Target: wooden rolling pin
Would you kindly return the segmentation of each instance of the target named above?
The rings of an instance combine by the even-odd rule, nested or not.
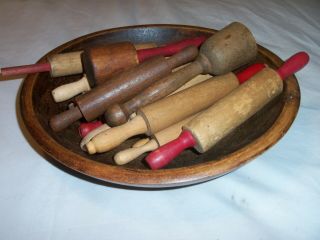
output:
[[[68,75],[79,74],[83,72],[83,66],[81,60],[81,56],[84,51],[76,51],[74,52],[64,53],[52,55],[47,58],[47,63],[40,63],[28,65],[19,66],[2,68],[0,70],[0,74],[4,77],[21,75],[25,74],[29,74],[43,72],[50,72],[52,77],[66,76]],[[153,48],[157,46],[153,43],[140,43],[133,45],[137,50],[140,49]],[[109,43],[103,46],[108,49]]]
[[[104,152],[112,149],[117,146],[130,137],[139,134],[146,134],[150,136],[208,107],[214,102],[222,97],[228,92],[230,92],[238,86],[238,85],[263,68],[265,64],[255,64],[240,74],[236,75],[231,73],[209,79],[201,83],[143,107],[137,111],[137,116],[125,124],[117,127],[111,128],[95,136],[90,142],[86,144],[87,151],[91,154],[98,152]]]
[[[84,55],[85,66],[82,65],[81,59],[82,51],[73,52],[53,55],[48,57],[48,62],[44,63],[11,67],[1,68],[0,73],[3,77],[42,72],[50,72],[52,77],[56,77],[83,73],[83,67],[86,73],[88,68],[89,73],[88,77],[93,79],[94,78],[98,79],[102,76],[106,76],[110,72],[116,70],[118,64],[121,62],[121,67],[123,67],[124,62],[115,59],[126,57],[124,60],[134,64],[138,62],[141,62],[151,57],[159,55],[166,56],[170,56],[178,52],[187,46],[193,45],[198,46],[207,38],[203,36],[195,37],[196,38],[187,39],[161,47],[151,49],[140,49],[139,43],[135,45],[139,46],[135,48],[132,43],[116,43],[117,49],[112,48],[112,50],[108,49],[114,44],[107,44],[86,49]],[[111,54],[113,56],[104,56],[103,53]],[[102,61],[109,59],[109,63]],[[128,59],[130,55],[133,59]],[[93,74],[98,73],[97,77]],[[95,59],[87,59],[93,57]],[[143,47],[148,48],[148,45]],[[107,64],[110,64],[106,69]]]
[[[305,52],[300,52],[289,59],[276,71],[269,68],[265,68],[254,76],[247,82],[207,109],[183,126],[183,131],[178,138],[166,144],[148,155],[146,160],[151,169],[158,169],[165,166],[185,149],[191,147],[195,148],[198,152],[202,153],[208,150],[237,127],[253,115],[269,102],[281,93],[283,88],[283,79],[304,67],[309,62],[309,57]]]
[[[257,47],[255,39],[249,30],[242,24],[235,22],[224,28],[204,42],[200,49],[200,53],[196,60],[187,66],[152,84],[138,95],[126,102],[126,103],[114,105],[108,109],[105,115],[106,122],[111,126],[116,126],[126,123],[131,113],[135,112],[139,108],[162,98],[173,92],[195,76],[202,73],[208,73],[216,75],[220,75],[231,71],[255,59],[257,52]]]
[[[103,124],[101,121],[95,121],[91,122],[86,122],[80,123],[80,125],[78,129],[79,133],[79,134],[82,138],[85,137],[88,133],[92,131],[96,128]],[[200,83],[212,77],[211,75],[207,74],[205,75],[199,75],[194,78],[188,82],[178,89],[173,93],[172,94],[176,93],[190,87]],[[96,133],[98,132],[96,131],[95,131]],[[105,114],[106,116],[106,113]]]
[[[151,83],[160,79],[171,73],[172,69],[191,61],[198,55],[198,49],[194,46],[190,46],[185,48],[181,51],[168,59],[162,56],[158,56],[150,59],[117,75],[108,81],[96,87],[85,94],[78,96],[75,100],[76,106],[73,108],[54,116],[50,120],[50,126],[55,131],[59,131],[65,128],[77,120],[83,117],[88,121],[92,121],[105,112],[110,105],[120,102],[126,101],[151,84]]]
[[[165,46],[155,48],[143,49],[137,51],[130,42],[124,42],[98,46],[83,51],[82,58],[82,63],[86,73],[86,76],[77,81],[57,87],[52,92],[53,99],[57,102],[61,102],[69,99],[83,92],[86,92],[95,86],[103,83],[116,74],[137,65],[138,64],[143,62],[151,57],[160,55],[165,56],[170,56],[180,51],[187,46],[194,46],[199,47],[207,37],[201,36],[190,39],[186,39],[182,41],[169,44]]]

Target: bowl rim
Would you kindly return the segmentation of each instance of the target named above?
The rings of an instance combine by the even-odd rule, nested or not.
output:
[[[295,75],[289,77],[286,81],[284,92],[285,100],[281,112],[270,128],[258,138],[236,151],[224,156],[217,161],[214,160],[189,166],[170,169],[151,170],[145,169],[133,169],[123,166],[109,165],[86,158],[68,149],[52,138],[42,126],[37,118],[36,112],[33,106],[32,93],[38,74],[28,74],[23,82],[20,93],[20,111],[24,125],[42,151],[43,151],[55,160],[68,168],[90,177],[111,183],[135,187],[160,188],[180,186],[188,185],[202,182],[222,176],[236,169],[245,164],[271,147],[288,131],[296,116],[300,105],[300,89]],[[54,49],[42,57],[38,62],[45,62],[46,56],[58,53],[86,39],[95,38],[102,35],[118,31],[136,28],[183,28],[212,33],[217,30],[196,26],[174,24],[148,24],[146,25],[136,25],[113,28],[99,31],[84,35],[59,46]],[[283,62],[280,58],[270,51],[262,46],[258,45],[258,52],[270,59],[276,66],[280,66]]]

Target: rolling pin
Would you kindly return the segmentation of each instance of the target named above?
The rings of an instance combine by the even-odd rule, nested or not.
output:
[[[66,76],[68,75],[79,74],[83,72],[83,66],[81,60],[81,56],[84,51],[76,51],[74,52],[64,53],[52,55],[53,56],[48,56],[46,63],[40,63],[28,65],[19,66],[2,68],[0,70],[0,74],[5,77],[36,73],[45,72],[50,72],[52,77]],[[137,50],[140,49],[156,47],[155,43],[142,43],[140,44],[135,44],[134,46]],[[110,44],[106,44],[108,45],[104,45],[105,48],[108,48]]]
[[[208,73],[215,75],[220,75],[231,71],[255,59],[257,52],[257,47],[256,42],[250,31],[242,24],[236,22],[229,25],[218,32],[205,41],[200,48],[200,53],[196,60],[187,66],[152,84],[138,95],[123,104],[117,104],[109,108],[105,115],[106,122],[111,126],[116,126],[126,123],[131,113],[135,112],[138,108],[158,100],[166,96],[174,91],[191,79],[199,74]]]
[[[90,132],[104,123],[100,122],[102,121],[94,121],[92,122],[86,122],[80,123],[80,125],[78,129],[79,133],[79,134],[82,138],[84,137]],[[190,87],[202,82],[212,77],[211,75],[207,74],[205,75],[199,75],[194,78],[185,84],[174,92],[172,94],[176,93]],[[97,131],[96,132],[97,134]]]
[[[203,153],[212,147],[237,127],[253,115],[269,102],[281,93],[283,89],[283,80],[292,74],[304,67],[309,61],[309,56],[304,52],[300,52],[290,58],[276,71],[270,68],[265,68],[254,76],[244,84],[239,87],[184,125],[181,135],[176,139],[166,144],[148,155],[146,160],[151,169],[158,169],[164,167],[185,149],[191,147],[195,148],[198,152]]]
[[[87,151],[91,154],[104,152],[112,149],[117,146],[130,137],[139,134],[146,134],[150,136],[155,133],[160,131],[206,108],[229,92],[239,86],[239,84],[243,82],[257,72],[264,68],[264,64],[255,64],[237,75],[230,73],[212,78],[175,94],[167,97],[143,107],[137,111],[137,116],[121,126],[111,128],[99,134],[86,144]]]
[[[120,44],[120,48],[116,51],[112,46],[112,50],[108,50],[111,44],[107,44],[86,49],[87,53],[85,59],[81,59],[82,51],[58,54],[48,57],[47,63],[42,63],[11,67],[1,68],[0,73],[3,77],[34,73],[43,72],[50,72],[51,76],[54,77],[64,76],[82,73],[84,68],[89,67],[89,72],[94,74],[97,73],[104,75],[109,71],[106,67],[106,61],[103,65],[103,61],[107,58],[112,60],[108,62],[112,65],[119,64],[120,60],[116,61],[114,60],[127,55],[132,57],[132,59],[124,59],[132,63],[136,63],[157,55],[170,56],[178,52],[187,46],[193,45],[198,46],[207,38],[203,36],[195,37],[196,38],[187,39],[161,47],[150,49],[140,49],[141,45],[146,48],[150,47],[149,42],[147,45],[138,43],[136,49],[133,44],[127,42],[115,44]],[[113,54],[113,57],[100,55],[104,53]],[[96,59],[86,59],[92,56],[97,57]],[[86,65],[82,66],[82,60],[86,61]],[[94,77],[91,73],[88,77]],[[116,66],[110,68],[114,70]],[[90,72],[90,66],[92,71]],[[98,79],[100,75],[96,78]]]
[[[52,130],[59,131],[65,128],[77,120],[83,117],[88,121],[92,121],[105,112],[108,107],[114,103],[126,101],[151,84],[151,83],[160,79],[171,73],[172,69],[191,61],[198,55],[198,49],[194,46],[188,46],[168,59],[162,56],[157,56],[146,61],[115,76],[109,80],[83,95],[77,96],[75,100],[76,106],[73,108],[52,117],[49,122]]]
[[[52,91],[52,95],[55,102],[61,102],[69,99],[83,92],[86,92],[95,86],[107,81],[111,77],[118,73],[137,65],[138,64],[143,62],[151,57],[160,55],[163,56],[170,56],[180,51],[187,46],[194,46],[199,47],[207,37],[201,36],[190,39],[186,39],[182,41],[169,44],[165,46],[155,48],[143,49],[137,51],[130,42],[124,42],[98,46],[84,50],[82,57],[82,62],[86,75],[77,81],[59,86]]]

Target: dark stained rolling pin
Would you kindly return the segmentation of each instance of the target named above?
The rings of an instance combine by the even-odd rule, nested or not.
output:
[[[28,65],[19,66],[2,68],[0,70],[0,74],[4,77],[35,73],[42,72],[50,72],[51,76],[54,77],[64,76],[82,73],[83,71],[83,66],[81,60],[81,56],[84,51],[76,51],[74,52],[64,53],[52,55],[47,58],[47,63],[40,63]],[[139,44],[134,44],[135,49],[139,49],[156,47],[154,43],[143,43]],[[109,48],[109,44],[105,44],[103,48]]]
[[[181,51],[168,59],[162,56],[157,56],[146,61],[117,75],[108,81],[96,87],[85,94],[78,96],[75,100],[76,106],[73,108],[54,116],[50,120],[50,126],[55,131],[59,131],[65,128],[77,120],[83,117],[88,121],[92,121],[104,113],[109,106],[116,103],[126,101],[148,86],[153,82],[158,80],[170,74],[173,69],[177,67],[193,60],[198,54],[198,49],[194,46],[190,46],[185,48]]]
[[[209,79],[201,83],[186,89],[173,95],[167,97],[143,107],[137,111],[137,116],[121,126],[111,128],[99,134],[86,144],[87,151],[91,154],[98,152],[104,152],[112,149],[117,146],[130,137],[139,134],[146,134],[150,136],[208,107],[214,102],[221,98],[234,89],[241,83],[259,71],[264,68],[264,64],[255,64],[237,75],[230,73]]]
[[[139,108],[162,98],[173,92],[191,79],[199,74],[208,73],[215,75],[220,75],[231,71],[255,59],[257,52],[257,47],[256,42],[252,34],[245,26],[240,23],[235,22],[227,26],[212,36],[204,42],[200,48],[200,53],[196,60],[187,66],[154,83],[138,95],[123,104],[114,105],[108,109],[105,115],[106,122],[111,126],[117,126],[123,124],[128,120],[129,116]]]
[[[103,83],[116,74],[143,62],[151,57],[160,55],[163,56],[171,56],[188,46],[194,46],[198,47],[205,41],[206,37],[202,36],[194,38],[187,39],[160,47],[136,50],[133,44],[129,42],[124,42],[98,46],[85,49],[82,55],[82,62],[86,75],[78,81],[60,86],[53,90],[52,93],[55,102],[61,102],[69,99],[83,92],[88,91],[95,86]]]
[[[170,142],[161,147],[147,156],[146,160],[151,169],[158,169],[165,166],[185,149],[191,147],[195,148],[198,152],[202,153],[208,150],[237,127],[253,115],[269,102],[281,93],[283,88],[283,80],[292,74],[304,67],[309,61],[309,57],[305,52],[300,52],[289,59],[276,71],[270,68],[265,68],[254,76],[244,84],[233,91],[225,97],[207,109],[183,126],[183,131],[177,139]]]

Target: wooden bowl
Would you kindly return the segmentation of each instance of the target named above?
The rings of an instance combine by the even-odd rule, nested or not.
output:
[[[80,173],[105,182],[129,186],[141,187],[158,188],[188,185],[213,179],[235,170],[266,150],[278,141],[290,127],[298,111],[300,100],[300,92],[296,78],[292,76],[286,80],[283,93],[247,121],[226,137],[222,141],[209,151],[203,154],[199,154],[192,150],[187,150],[164,169],[155,171],[150,170],[143,160],[145,155],[134,161],[124,166],[118,166],[113,163],[113,155],[120,150],[130,147],[134,142],[143,136],[133,137],[112,151],[102,154],[90,155],[80,149],[79,144],[81,140],[78,131],[79,122],[74,124],[62,132],[56,133],[51,130],[48,123],[50,117],[66,109],[70,101],[56,104],[51,97],[51,91],[59,85],[79,79],[80,75],[52,79],[48,73],[27,75],[23,83],[20,97],[21,117],[30,134],[42,151],[66,167]],[[215,33],[216,30],[192,26],[176,25],[143,25],[109,29],[83,36],[60,46],[50,52],[38,62],[44,62],[47,56],[58,53],[79,50],[89,46],[105,42],[130,41],[135,43],[150,42],[162,44],[204,34],[208,36]],[[282,60],[274,54],[259,45],[259,54],[256,62],[264,62],[274,68],[280,66]]]

